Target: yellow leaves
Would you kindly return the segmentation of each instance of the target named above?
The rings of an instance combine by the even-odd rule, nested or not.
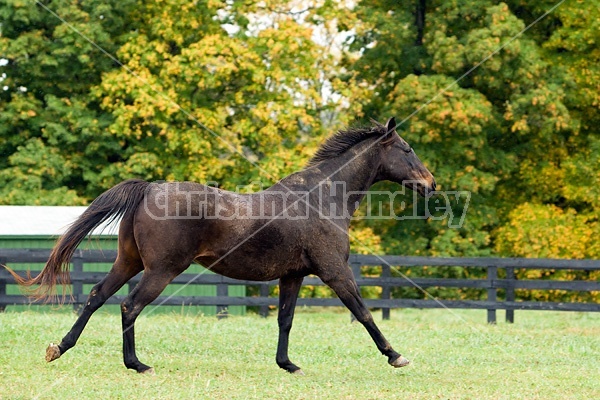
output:
[[[556,130],[561,131],[559,130],[564,130],[568,129],[569,125],[567,119],[562,116],[557,116],[555,120],[555,126]]]
[[[460,105],[460,103],[457,103],[457,108],[459,108],[452,114],[454,119],[454,120],[459,121],[466,125],[468,125],[469,121],[468,117],[466,113],[467,112],[462,111],[458,105]]]
[[[349,234],[350,238],[351,251],[360,254],[382,254],[381,237],[375,234],[372,228],[368,227],[358,227],[352,226]]]
[[[225,7],[226,4],[227,3],[221,0],[207,0],[206,4],[208,8],[213,9],[220,9]],[[192,2],[190,2],[190,6],[196,7],[198,6],[196,1]]]
[[[511,127],[511,132],[527,132],[529,129],[526,118],[522,118],[521,120],[515,121]]]
[[[598,257],[597,253],[591,255],[588,251],[598,229],[598,223],[590,221],[584,216],[580,216],[572,209],[564,209],[551,205],[524,203],[509,214],[509,223],[496,231],[496,247],[499,252],[513,256],[549,258],[574,258],[579,259],[589,257]]]

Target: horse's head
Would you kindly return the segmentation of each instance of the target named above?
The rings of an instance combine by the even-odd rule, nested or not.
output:
[[[395,120],[392,116],[388,121],[385,126],[386,131],[385,136],[380,142],[381,149],[380,154],[381,163],[378,178],[381,180],[387,180],[401,184],[404,186],[416,191],[423,196],[429,196],[436,188],[436,183],[434,178],[430,171],[426,168],[408,143],[398,135],[395,130],[396,126]]]

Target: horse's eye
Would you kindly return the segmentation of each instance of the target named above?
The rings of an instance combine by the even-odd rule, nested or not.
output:
[[[412,150],[412,148],[408,143],[404,142],[399,142],[395,144],[398,147],[403,151],[406,153],[410,153]]]

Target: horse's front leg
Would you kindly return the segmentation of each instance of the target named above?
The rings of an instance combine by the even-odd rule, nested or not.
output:
[[[388,357],[388,363],[396,368],[405,366],[409,364],[409,360],[397,353],[383,335],[376,325],[370,312],[365,305],[351,270],[346,265],[333,267],[324,273],[319,275],[323,282],[333,289],[343,303],[353,314],[356,318],[366,329],[372,338],[380,352],[384,355]]]
[[[283,369],[291,373],[303,374],[302,370],[289,360],[288,353],[289,335],[292,325],[296,303],[299,291],[302,285],[303,277],[282,277],[279,282],[280,293],[279,296],[279,310],[278,314],[279,336],[276,357],[277,364]]]

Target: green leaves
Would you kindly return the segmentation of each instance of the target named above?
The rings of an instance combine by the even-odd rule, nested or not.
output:
[[[49,7],[67,22],[62,21],[51,14],[41,6],[26,2],[8,1],[0,6],[3,17],[0,45],[0,57],[7,60],[0,70],[3,75],[3,89],[0,93],[0,167],[0,201],[4,204],[86,204],[88,196],[98,194],[101,188],[89,186],[86,178],[110,162],[118,145],[114,139],[107,140],[105,132],[107,117],[100,114],[94,100],[89,96],[90,88],[100,82],[102,73],[115,67],[112,61],[104,55],[98,46],[111,53],[118,44],[118,30],[126,25],[123,16],[127,14],[132,2],[82,2],[78,4],[71,2],[53,2]]]
[[[593,172],[599,148],[590,130],[597,118],[597,109],[587,108],[597,102],[597,87],[590,81],[598,64],[595,44],[597,37],[597,5],[589,5],[589,12],[579,4],[565,4],[525,33],[523,29],[555,4],[528,6],[521,2],[461,1],[425,1],[425,26],[422,44],[410,40],[418,30],[420,21],[410,20],[407,15],[418,15],[421,5],[415,2],[398,6],[383,2],[362,2],[355,13],[362,18],[358,26],[373,29],[363,42],[361,62],[375,61],[356,74],[373,89],[372,101],[364,109],[376,111],[378,116],[394,115],[406,121],[401,125],[402,135],[410,142],[435,175],[442,190],[469,190],[473,197],[462,229],[450,230],[438,221],[374,225],[375,232],[382,236],[385,252],[447,255],[486,254],[495,249],[505,255],[540,256],[527,243],[529,236],[525,234],[517,241],[508,226],[529,226],[530,232],[538,230],[544,234],[552,217],[539,210],[551,211],[563,227],[569,225],[583,237],[591,237],[598,210],[594,197],[597,173]],[[594,257],[595,251],[588,245],[586,252],[556,250],[551,253],[556,256]],[[418,63],[413,63],[408,54],[420,54]],[[395,68],[390,59],[405,66]],[[408,65],[413,66],[414,74],[404,68]],[[382,84],[373,85],[378,76]],[[407,21],[404,27],[397,21]]]

